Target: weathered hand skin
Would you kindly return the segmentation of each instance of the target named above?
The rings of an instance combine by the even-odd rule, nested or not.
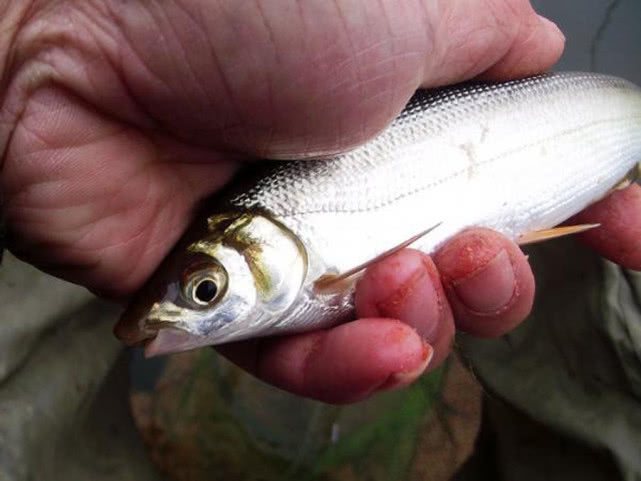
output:
[[[110,297],[127,298],[143,284],[191,222],[196,206],[226,183],[244,161],[260,156],[297,157],[343,150],[369,139],[396,115],[417,87],[442,85],[476,77],[507,79],[546,70],[559,58],[564,38],[555,26],[537,15],[527,0],[394,0],[282,1],[182,0],[163,2],[104,0],[0,0],[0,144],[3,148],[0,186],[5,202],[10,250],[42,269]],[[426,341],[435,349],[434,360],[442,359],[448,351],[454,321],[451,316],[415,318],[426,306],[409,298],[401,319],[364,318],[333,330],[255,344],[228,346],[226,354],[255,374],[296,393],[341,403],[366,397],[391,378],[411,382],[424,366],[425,340],[417,332],[443,333]],[[376,304],[402,288],[402,276],[391,276],[392,282],[373,293],[364,288],[363,298]],[[390,346],[382,333],[402,330],[405,341]],[[355,344],[364,346],[361,363],[348,363]],[[436,279],[420,288],[443,290]],[[526,305],[533,291],[520,292]],[[475,273],[482,265],[467,266]]]
[[[0,130],[5,141],[4,168],[0,185],[6,194],[8,219],[16,253],[40,267],[97,291],[117,296],[128,295],[142,284],[184,230],[196,203],[219,188],[235,172],[238,161],[259,155],[291,157],[346,149],[371,137],[399,112],[415,88],[455,82],[482,74],[493,77],[514,77],[545,69],[559,57],[564,41],[557,29],[536,15],[526,0],[448,2],[431,0],[382,1],[362,9],[362,0],[342,0],[338,2],[243,2],[221,1],[133,2],[81,0],[34,0],[30,2],[3,2],[5,55]]]

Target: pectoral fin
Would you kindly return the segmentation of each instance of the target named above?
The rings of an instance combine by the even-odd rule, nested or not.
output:
[[[584,232],[600,226],[600,224],[579,224],[581,225],[554,227],[554,228],[530,232],[522,235],[517,240],[518,245],[523,245],[535,243]]]
[[[635,182],[641,178],[641,163],[637,163],[633,168],[628,171],[626,175],[610,192],[611,193],[618,190],[622,190],[628,187]]]
[[[441,222],[410,238],[396,246],[384,252],[372,259],[344,272],[337,274],[326,274],[317,279],[314,284],[314,289],[322,293],[340,292],[348,288],[358,280],[358,275],[363,273],[368,267],[376,263],[409,246],[441,225]],[[557,227],[543,230],[535,231],[521,235],[517,240],[518,245],[523,245],[535,243],[584,232],[600,226],[600,224],[581,224],[581,225]]]
[[[314,288],[315,290],[328,293],[341,291],[348,287],[356,281],[356,275],[365,271],[369,266],[374,264],[409,246],[441,225],[441,221],[439,223],[384,252],[372,259],[342,273],[336,274],[325,274],[315,281]]]
[[[638,181],[641,177],[641,163],[638,163],[626,173],[626,175],[613,187],[609,190],[602,196],[595,201],[596,202],[602,200],[610,195],[615,192],[625,189],[634,183]]]

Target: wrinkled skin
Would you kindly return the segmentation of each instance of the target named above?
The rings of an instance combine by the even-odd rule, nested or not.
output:
[[[198,203],[230,180],[242,162],[259,157],[291,158],[342,151],[371,138],[399,112],[416,88],[444,85],[476,77],[504,80],[548,69],[562,53],[564,38],[555,26],[537,16],[526,0],[402,0],[271,1],[193,0],[155,1],[79,0],[0,0],[0,72],[1,76],[0,145],[4,146],[1,179],[12,252],[41,268],[104,295],[124,300],[142,285],[186,228]],[[328,330],[283,338],[246,342],[221,348],[222,353],[267,382],[302,395],[337,403],[360,400],[378,391],[404,386],[448,356],[455,326],[480,336],[499,336],[523,320],[533,303],[534,281],[526,259],[517,246],[494,232],[478,229],[461,234],[432,257],[408,249],[369,269],[356,292],[359,320]],[[635,187],[608,199],[581,215],[581,221],[607,220],[613,211],[619,219],[586,236],[589,245],[628,267],[641,268],[639,190]]]

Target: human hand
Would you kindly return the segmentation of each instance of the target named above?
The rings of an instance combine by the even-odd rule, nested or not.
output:
[[[228,182],[242,162],[256,157],[289,158],[338,152],[371,138],[400,111],[415,89],[452,83],[479,76],[499,80],[536,73],[552,65],[562,52],[563,37],[553,25],[537,16],[526,0],[429,0],[366,2],[362,0],[249,2],[183,0],[169,3],[72,0],[25,1],[17,5],[1,2],[0,69],[3,90],[0,129],[4,165],[0,180],[13,253],[43,269],[109,297],[126,298],[142,285],[191,221],[196,204]],[[406,385],[447,356],[455,326],[481,336],[498,336],[525,318],[532,304],[534,283],[527,261],[517,246],[492,231],[476,230],[459,235],[432,258],[408,249],[367,271],[357,291],[358,320],[329,330],[282,338],[251,341],[222,347],[220,351],[257,376],[292,392],[332,402],[356,401],[381,390]],[[635,242],[640,225],[639,192],[635,186],[581,215],[592,220],[608,220],[612,211],[625,215],[626,223],[609,221],[598,235],[586,234],[594,247],[633,268],[641,265]]]

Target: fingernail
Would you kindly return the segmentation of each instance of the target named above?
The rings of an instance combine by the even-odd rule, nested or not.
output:
[[[450,282],[458,298],[469,310],[480,313],[493,313],[507,305],[513,297],[515,288],[515,274],[506,250],[502,250],[483,267],[463,279]]]
[[[418,366],[402,371],[391,374],[385,382],[375,390],[378,391],[387,391],[397,389],[408,386],[418,378],[426,369],[430,363],[434,354],[434,350],[431,345],[424,341],[423,342],[423,346],[422,361]]]

